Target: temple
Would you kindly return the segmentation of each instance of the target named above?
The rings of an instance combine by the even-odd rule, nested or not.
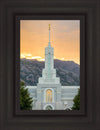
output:
[[[50,39],[50,23],[49,25],[49,40],[48,45],[45,49],[45,67],[42,71],[42,78],[41,76],[38,80],[37,86],[27,86],[27,89],[28,87],[30,93],[33,98],[33,110],[58,110],[71,109],[71,108],[73,104],[73,99],[74,97],[77,93],[79,86],[61,86],[60,79],[59,77],[56,77],[56,69],[54,67],[54,49],[51,44]]]

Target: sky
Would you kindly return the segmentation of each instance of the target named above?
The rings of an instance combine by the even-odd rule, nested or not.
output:
[[[54,58],[57,59],[67,61],[73,61],[79,64],[80,64],[80,21],[78,20],[21,20],[20,23],[20,57],[23,58],[32,59],[36,59],[40,61],[44,61],[45,59],[45,47],[49,46],[48,45],[49,39],[49,23],[50,25],[50,39],[51,45],[54,49]]]

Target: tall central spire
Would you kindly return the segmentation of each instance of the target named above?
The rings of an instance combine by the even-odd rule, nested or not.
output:
[[[49,25],[49,39],[48,46],[51,46],[50,39],[50,23]]]
[[[48,45],[45,49],[45,67],[42,72],[42,77],[39,78],[39,84],[60,84],[60,80],[57,76],[56,78],[56,69],[54,67],[54,49],[55,48],[51,47],[50,40],[50,23],[49,25],[49,29],[48,27],[49,31],[49,40]]]

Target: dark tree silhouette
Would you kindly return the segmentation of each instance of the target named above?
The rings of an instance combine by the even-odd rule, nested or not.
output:
[[[20,82],[20,109],[23,110],[31,110],[32,108],[32,102],[33,102],[32,98],[31,98],[27,88],[25,88],[25,83],[24,82]]]
[[[79,88],[78,93],[74,98],[73,101],[74,103],[72,109],[73,110],[79,110],[80,108],[80,90]]]

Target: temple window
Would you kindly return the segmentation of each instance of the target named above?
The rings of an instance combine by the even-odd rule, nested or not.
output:
[[[52,90],[48,89],[46,92],[46,102],[52,102]]]

